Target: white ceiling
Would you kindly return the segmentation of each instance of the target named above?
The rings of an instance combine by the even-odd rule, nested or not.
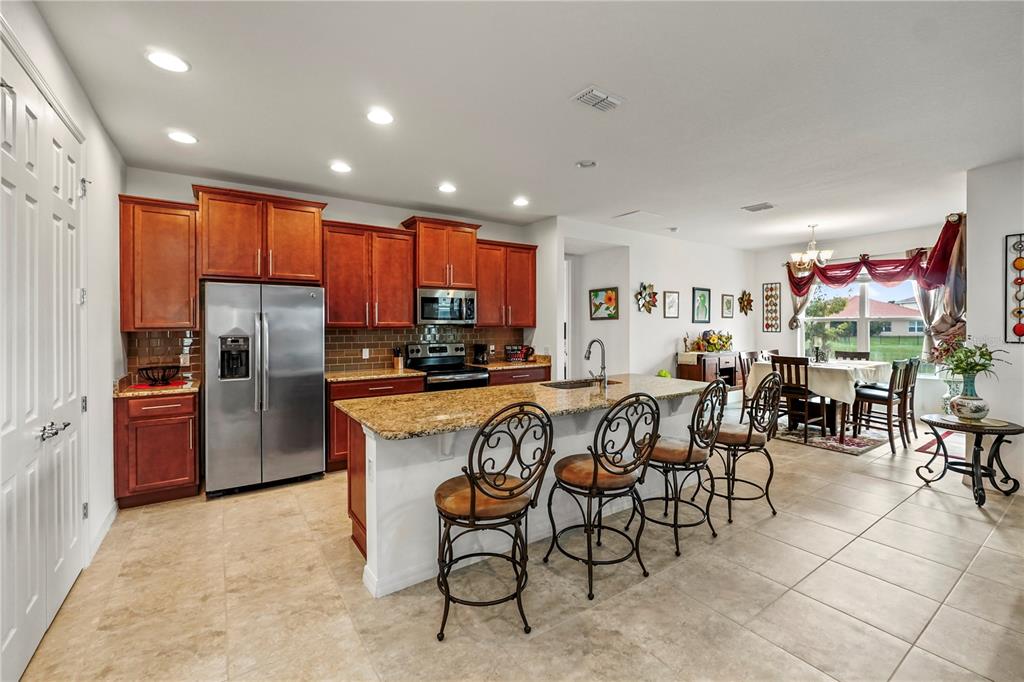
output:
[[[638,209],[656,215],[625,227],[660,231],[678,225],[678,237],[750,247],[790,243],[805,238],[807,223],[818,223],[821,240],[940,223],[947,212],[964,209],[964,170],[1023,154],[1024,3],[334,3],[42,2],[39,6],[127,164],[525,224],[552,214],[615,225],[613,216]],[[627,99],[615,112],[601,113],[571,101],[572,95],[593,82]],[[157,70],[142,58],[148,47],[167,48],[193,64],[183,76]],[[376,127],[364,118],[370,105],[385,105],[397,118],[390,127]],[[167,128],[187,129],[201,140],[188,148],[166,139]],[[738,207],[764,200],[778,205],[771,211],[750,215]],[[326,166],[338,157],[355,169],[348,175],[333,174]],[[435,188],[442,179],[456,183],[459,192],[443,196]],[[510,201],[520,193],[532,199],[527,209],[512,208]],[[578,159],[598,159],[595,170],[575,169]]]

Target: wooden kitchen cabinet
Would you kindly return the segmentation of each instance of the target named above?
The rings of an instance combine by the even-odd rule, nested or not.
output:
[[[124,508],[196,495],[199,491],[198,460],[197,454],[199,434],[195,394],[174,394],[165,396],[115,399],[115,494],[119,507]]]
[[[337,400],[415,393],[425,391],[425,379],[421,377],[402,377],[393,379],[327,382],[328,440],[329,446],[326,469],[332,471],[347,468],[349,516],[352,522],[352,540],[362,554],[366,556],[366,493],[365,436],[360,425],[334,406],[333,402]]]
[[[197,205],[120,195],[120,295],[122,331],[196,329],[198,322],[196,254]]]
[[[320,284],[322,277],[322,211],[327,204],[239,190],[192,185],[199,204],[200,264],[200,277],[236,280],[278,281]]]
[[[477,297],[477,326],[536,327],[536,246],[479,240],[476,247],[478,276]]]
[[[399,230],[325,220],[324,279],[326,300],[326,323],[327,327],[372,328],[407,328],[415,325],[414,293],[414,235]]]
[[[537,382],[550,380],[550,366],[536,367],[531,367],[528,363],[524,363],[523,368],[519,368],[490,371],[489,386]]]
[[[480,225],[426,217],[414,216],[402,222],[402,226],[416,233],[415,279],[417,288],[454,289],[475,289],[477,285],[477,231]]]

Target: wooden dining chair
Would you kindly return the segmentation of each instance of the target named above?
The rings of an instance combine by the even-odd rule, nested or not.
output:
[[[759,351],[745,351],[738,354],[739,369],[741,374],[742,398],[742,404],[740,418],[742,424],[744,415],[747,414],[751,400],[746,393],[746,386],[750,379],[753,363],[760,359],[761,355]]]
[[[915,438],[919,437],[916,428],[916,387],[921,358],[908,358],[908,367],[906,399],[902,404],[903,408],[901,416],[904,426],[904,432],[908,440],[911,430]],[[861,385],[865,387],[886,390],[889,384],[874,382]]]
[[[888,386],[883,389],[866,385],[857,387],[854,408],[854,436],[859,435],[862,429],[874,426],[883,427],[887,430],[892,455],[896,453],[894,431],[894,426],[899,432],[902,445],[905,449],[908,443],[904,414],[907,397],[909,373],[909,361],[894,361]],[[875,413],[872,408],[877,405],[885,408],[885,414]]]
[[[780,351],[777,349],[772,349],[768,350],[760,350],[761,359],[766,361],[770,361],[771,357],[775,355],[779,355]]]
[[[834,358],[837,360],[870,360],[870,351],[834,351]]]
[[[771,359],[773,371],[778,372],[782,379],[782,396],[785,400],[779,411],[779,416],[787,416],[791,424],[793,416],[803,420],[803,442],[808,443],[808,430],[810,423],[820,423],[822,436],[826,437],[826,398],[810,391],[808,382],[810,359],[806,357],[772,355]],[[816,417],[810,417],[810,408],[812,401],[820,401],[820,414]]]

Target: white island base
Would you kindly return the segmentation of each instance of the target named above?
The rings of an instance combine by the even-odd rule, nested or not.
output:
[[[399,440],[382,439],[368,427],[364,426],[365,442],[366,520],[366,561],[362,582],[373,596],[380,597],[437,576],[438,516],[434,501],[434,488],[447,479],[462,473],[476,428]],[[551,531],[547,508],[548,495],[554,480],[553,465],[559,458],[585,452],[592,443],[598,422],[604,410],[553,417],[555,455],[545,477],[537,508],[529,511],[529,542],[550,536]],[[686,435],[695,398],[691,395],[657,399],[661,410],[660,432],[666,437]],[[467,536],[459,550],[460,555],[481,550],[503,552],[511,551],[508,537],[496,532],[480,532]],[[553,510],[557,526],[562,528],[582,521],[579,509],[564,493],[556,493]],[[660,475],[650,470],[641,496],[663,495],[663,485]],[[629,499],[618,499],[605,506],[609,514],[629,507]],[[693,476],[687,485],[697,482]]]

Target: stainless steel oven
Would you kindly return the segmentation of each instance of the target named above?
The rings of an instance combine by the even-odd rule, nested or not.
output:
[[[417,289],[417,324],[426,325],[450,324],[471,325],[476,324],[476,290],[436,289]]]

